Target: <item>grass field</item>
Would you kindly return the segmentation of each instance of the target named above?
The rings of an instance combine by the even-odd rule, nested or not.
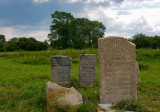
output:
[[[84,104],[80,106],[77,112],[94,112],[99,101],[99,66],[97,63],[97,83],[92,87],[83,87],[79,85],[78,78],[78,60],[79,54],[96,54],[98,59],[98,53],[97,49],[77,50],[70,49],[68,50],[63,50],[31,52],[22,52],[10,53],[6,54],[0,53],[0,112],[45,112],[46,103],[45,96],[45,86],[46,82],[51,81],[51,75],[50,56],[59,55],[63,55],[67,56],[72,57],[72,75],[71,73],[72,80],[72,84],[83,96]],[[138,96],[137,100],[129,99],[131,100],[125,100],[117,104],[115,107],[121,109],[118,111],[129,110],[134,110],[138,112],[160,112],[160,50],[144,49],[138,49],[137,52],[137,57],[136,57],[140,67],[140,71],[141,83],[137,86],[138,92]],[[65,109],[58,109],[54,112],[70,112],[69,110]]]

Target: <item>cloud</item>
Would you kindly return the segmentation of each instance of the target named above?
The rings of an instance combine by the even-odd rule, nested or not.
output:
[[[79,13],[75,13],[73,14],[77,16],[76,17],[85,17],[90,19],[91,20],[97,20],[103,23],[106,27],[105,37],[106,36],[123,36],[127,38],[132,37],[134,34],[139,33],[143,33],[149,35],[158,35],[158,32],[160,32],[160,20],[159,22],[160,14],[157,12],[160,12],[160,9],[158,4],[160,4],[160,0],[114,0],[112,4],[111,1],[109,6],[107,5],[106,7],[102,5],[98,5],[94,6],[95,5],[86,4],[82,11]],[[103,2],[101,0],[99,1]],[[150,4],[152,5],[147,5]],[[93,1],[95,0],[91,0]]]
[[[0,32],[1,34],[4,34],[7,41],[8,39],[12,39],[10,37],[12,37],[13,38],[14,36],[13,35],[14,35],[14,29],[12,27],[0,27],[0,30],[1,32]],[[13,36],[13,37],[12,37]],[[7,38],[8,37],[8,38]]]
[[[34,3],[39,3],[48,2],[50,0],[33,0]]]
[[[47,39],[47,36],[49,32],[49,30],[46,30],[43,28],[47,26],[34,27],[28,26],[13,26],[11,27],[0,27],[0,31],[1,31],[0,33],[5,35],[6,40],[9,40],[14,37],[33,37],[38,40],[41,41],[43,41]],[[36,29],[38,30],[35,30]]]
[[[106,36],[123,36],[128,38],[133,36],[136,33],[143,33],[149,35],[157,35],[160,31],[160,20],[159,22],[160,14],[157,12],[160,12],[160,0],[56,0],[30,0],[31,2],[26,2],[27,0],[22,0],[21,4],[18,4],[18,2],[15,2],[7,6],[13,6],[11,7],[7,7],[7,9],[5,9],[6,5],[5,7],[1,7],[1,12],[5,12],[1,18],[0,19],[0,33],[2,33],[6,35],[7,40],[8,40],[14,37],[23,37],[21,36],[30,37],[34,37],[38,40],[42,40],[47,39],[47,36],[49,32],[49,25],[51,24],[51,20],[50,15],[52,10],[58,10],[67,12],[71,12],[75,17],[83,17],[87,18],[91,20],[96,20],[102,22],[106,27],[105,37]],[[42,8],[43,3],[42,5],[30,5],[33,4],[32,2],[37,3],[51,2],[49,4],[45,4]],[[13,13],[11,10],[5,11],[8,9],[15,9],[17,6],[17,10],[13,10]],[[28,5],[31,6],[28,10]],[[23,11],[19,10],[19,8],[24,10]],[[0,5],[4,6],[2,3]],[[25,7],[23,6],[24,4],[25,3]],[[17,16],[17,15],[21,15],[22,16]],[[8,0],[6,1],[10,1],[12,0]],[[6,17],[4,16],[9,15]],[[39,22],[43,21],[42,23]]]
[[[58,1],[65,3],[63,2],[71,4],[77,3],[81,3],[86,5],[90,4],[91,5],[95,4],[98,5],[106,6],[106,5],[110,6],[115,5],[119,5],[125,3],[133,4],[134,3],[146,1],[155,1],[153,0],[60,0]]]
[[[101,3],[110,2],[110,0],[60,0],[58,0],[62,2],[63,1],[63,2],[72,3],[82,3],[87,4],[85,3],[89,4],[94,3],[98,4]],[[122,0],[112,0],[112,2],[120,2],[124,0]]]

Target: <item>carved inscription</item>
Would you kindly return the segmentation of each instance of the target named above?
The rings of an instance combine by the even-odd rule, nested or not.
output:
[[[95,79],[94,78],[96,77],[93,77],[93,74],[95,74],[94,71],[94,67],[84,67],[83,66],[81,75],[80,79],[83,81],[92,82],[93,80],[93,83]]]
[[[81,84],[86,86],[91,85],[93,85],[96,81],[96,68],[97,60],[96,55],[82,54],[79,56],[79,80]]]
[[[51,65],[52,81],[55,83],[61,85],[66,84],[70,84],[71,82],[71,71],[72,59],[68,57],[62,56],[54,56],[52,57],[51,58]]]
[[[69,82],[70,78],[68,75],[65,74],[71,71],[68,70],[71,69],[67,66],[54,66],[53,70],[52,68],[52,73],[54,74],[52,78],[54,83],[55,80],[55,83],[65,83]]]
[[[98,44],[99,49],[100,73],[100,87],[101,85],[100,92],[100,99],[101,103],[116,103],[124,99],[129,98],[136,98],[136,90],[135,63],[135,46],[123,38],[121,37],[108,37],[110,38],[105,38],[99,39]]]

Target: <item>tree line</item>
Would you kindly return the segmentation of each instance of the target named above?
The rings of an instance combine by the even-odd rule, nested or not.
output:
[[[0,49],[1,53],[3,51],[17,51],[21,50],[30,51],[34,51],[47,50],[49,45],[48,45],[47,41],[41,42],[42,41],[37,41],[36,39],[32,37],[28,38],[24,37],[17,38],[13,38],[8,41],[6,41],[5,36],[5,35],[0,34]]]
[[[0,51],[14,51],[18,50],[33,51],[47,50],[48,48],[57,49],[63,49],[72,48],[76,49],[93,48],[97,48],[98,46],[98,39],[103,37],[104,36],[104,32],[107,28],[100,22],[96,21],[92,21],[86,18],[76,18],[70,13],[65,12],[61,11],[55,11],[51,16],[53,20],[52,19],[52,23],[50,26],[50,32],[48,35],[48,40],[43,42],[38,41],[34,38],[32,37],[28,38],[24,37],[17,38],[13,38],[8,41],[6,41],[5,36],[6,35],[0,34]],[[154,35],[156,36],[148,36],[144,34],[140,33],[136,34],[132,37],[133,38],[127,39],[135,44],[136,44],[136,48],[150,48],[155,49],[160,48],[160,36]]]
[[[6,35],[0,34],[0,52],[7,51],[14,51],[18,50],[17,51],[21,50],[30,51],[34,51],[47,50],[53,43],[48,44],[48,42],[46,41],[42,42],[38,41],[34,38],[32,37],[28,38],[24,37],[17,38],[13,38],[8,41],[6,41],[5,36]],[[160,36],[154,35],[156,36],[148,36],[144,34],[140,33],[136,34],[127,40],[133,42],[136,46],[137,49],[142,48],[150,48],[155,49],[159,48],[160,50]]]
[[[158,49],[156,48],[160,49],[160,36],[157,35],[153,36],[148,36],[144,34],[140,33],[136,34],[132,37],[133,38],[127,39],[132,42],[136,45],[136,47],[137,49],[142,48],[147,48]]]

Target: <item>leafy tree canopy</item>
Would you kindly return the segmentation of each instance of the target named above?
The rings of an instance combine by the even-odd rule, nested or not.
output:
[[[137,34],[136,34],[129,40],[132,42],[135,44],[136,44],[136,48],[150,48],[155,49],[160,48],[160,36],[154,35],[156,36],[146,36],[145,34],[139,33]]]
[[[52,24],[50,27],[50,34],[48,34],[49,42],[50,42],[52,47],[59,49],[72,48],[81,49],[87,47],[97,47],[97,42],[98,38],[102,38],[104,35],[105,27],[101,22],[95,21],[90,21],[89,19],[85,18],[74,18],[72,14],[71,13],[55,11],[55,12],[51,15],[53,19]]]
[[[3,47],[4,50],[7,51],[23,50],[28,51],[37,51],[44,50],[48,49],[48,43],[46,41],[42,42],[38,41],[34,38],[32,37],[28,38],[24,37],[16,38],[17,37],[13,38],[6,42],[5,43]]]
[[[5,35],[1,34],[0,35],[0,51],[3,51],[3,46],[6,40],[5,39]]]

